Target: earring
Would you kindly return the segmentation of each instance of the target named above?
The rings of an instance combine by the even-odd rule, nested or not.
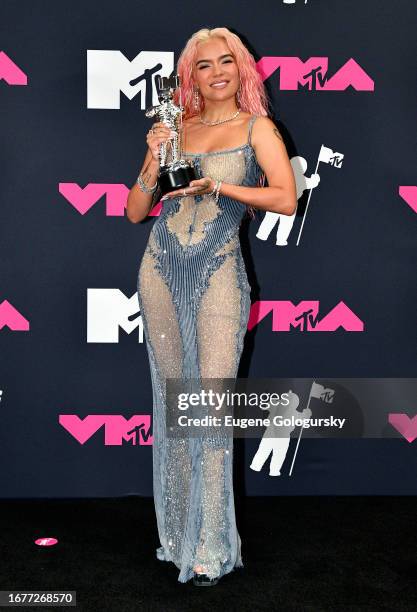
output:
[[[196,111],[199,110],[200,104],[200,98],[199,91],[200,90],[196,89],[194,91],[194,108]]]

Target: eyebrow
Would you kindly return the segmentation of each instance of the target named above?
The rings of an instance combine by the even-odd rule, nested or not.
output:
[[[226,57],[233,57],[231,53],[226,53],[228,54],[224,54],[220,56],[219,55],[219,59],[222,59]],[[201,62],[209,62],[212,60],[206,59],[201,59],[196,62],[196,66],[197,65]]]

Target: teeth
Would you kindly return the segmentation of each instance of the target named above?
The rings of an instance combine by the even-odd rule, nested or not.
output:
[[[221,86],[227,84],[227,82],[225,81],[223,82],[221,82],[212,84],[212,87],[216,87]]]

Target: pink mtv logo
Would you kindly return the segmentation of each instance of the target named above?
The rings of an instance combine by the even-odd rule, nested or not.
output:
[[[408,442],[412,442],[416,439],[417,435],[417,415],[410,419],[410,417],[403,413],[389,413],[388,417],[388,421]]]
[[[364,331],[364,324],[347,306],[342,300],[328,313],[319,320],[319,301],[312,301],[302,301],[296,306],[290,301],[258,301],[252,304],[247,328],[249,331],[259,324],[268,314],[272,312],[272,331],[290,331],[294,329],[301,331],[314,331],[318,332],[331,331],[335,331],[340,327],[347,331]]]
[[[25,73],[13,62],[5,52],[0,51],[0,80],[5,80],[8,85],[27,85],[27,77]]]
[[[102,184],[91,183],[82,188],[76,183],[59,183],[59,191],[72,206],[82,215],[89,211],[103,197],[105,197],[106,216],[124,216],[129,190],[124,184]],[[155,205],[149,213],[149,216],[159,216],[162,205],[161,201]]]
[[[83,419],[73,414],[59,415],[59,422],[80,444],[84,444],[88,440],[104,425],[104,437],[105,445],[122,445],[124,441],[132,443],[132,446],[143,445],[151,445],[154,437],[150,435],[151,415],[136,415],[128,419],[120,415],[89,415]]]
[[[6,326],[13,331],[29,331],[29,321],[22,315],[19,312],[8,300],[4,300],[4,301],[0,303],[0,329]]]
[[[263,80],[267,80],[279,67],[280,71],[280,90],[298,90],[302,88],[312,91],[344,91],[350,86],[359,91],[374,91],[374,82],[352,57],[332,76],[328,77],[328,57],[312,57],[304,62],[297,57],[269,56],[260,59],[257,63],[257,68]]]
[[[410,207],[413,211],[417,213],[417,186],[399,186],[399,194],[403,199]]]

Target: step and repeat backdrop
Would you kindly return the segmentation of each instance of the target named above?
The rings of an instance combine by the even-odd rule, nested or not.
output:
[[[417,494],[417,341],[416,300],[417,236],[416,99],[417,16],[415,0],[365,0],[352,10],[351,0],[277,0],[260,3],[210,1],[206,3],[91,0],[2,1],[0,5],[0,123],[1,130],[0,233],[0,494],[1,498],[152,495],[152,385],[137,296],[137,274],[150,231],[164,203],[158,203],[143,223],[131,224],[126,217],[126,198],[139,173],[146,150],[146,134],[152,122],[144,110],[157,102],[155,76],[172,74],[187,39],[199,28],[225,26],[239,35],[253,54],[270,98],[276,123],[285,141],[297,183],[298,209],[293,218],[260,211],[241,225],[241,244],[252,292],[252,304],[239,378],[277,379],[296,396],[292,416],[341,417],[349,424],[342,435],[326,433],[325,425],[312,431],[296,422],[276,444],[262,437],[240,436],[235,439],[235,490],[247,495]]]

